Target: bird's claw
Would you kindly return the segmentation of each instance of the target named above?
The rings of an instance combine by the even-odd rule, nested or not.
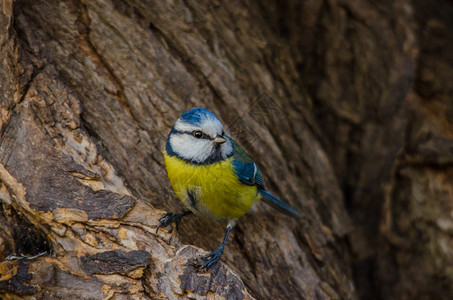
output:
[[[158,225],[156,230],[156,234],[157,234],[160,227],[165,226],[174,222],[175,224],[176,222],[176,227],[178,230],[178,226],[182,218],[183,217],[188,214],[187,212],[175,213],[168,212],[163,215],[162,216],[159,220],[160,221]]]
[[[223,253],[223,248],[218,248],[213,252],[202,257],[203,260],[210,259],[202,265],[198,270],[199,271],[206,268],[206,269],[208,268],[218,261],[221,257]]]
[[[174,213],[169,213],[171,212],[167,213],[166,213],[159,218],[159,221],[161,221],[169,216],[173,214]]]

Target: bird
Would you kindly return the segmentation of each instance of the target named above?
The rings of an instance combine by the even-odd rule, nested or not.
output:
[[[175,122],[167,138],[164,153],[165,164],[169,180],[175,193],[187,209],[177,213],[168,212],[161,216],[156,230],[156,234],[160,227],[175,223],[177,227],[183,217],[191,214],[195,214],[214,221],[226,222],[227,226],[224,238],[220,246],[214,251],[202,257],[205,262],[198,270],[207,269],[219,260],[222,256],[229,233],[236,226],[238,218],[245,214],[257,200],[261,199],[282,212],[296,218],[301,218],[301,214],[293,208],[266,190],[263,175],[255,163],[235,140],[225,134],[224,127],[217,117],[207,109],[196,107],[184,112]]]

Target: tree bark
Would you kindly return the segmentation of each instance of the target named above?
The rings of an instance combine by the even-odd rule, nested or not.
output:
[[[453,292],[453,200],[452,192],[453,138],[453,43],[453,8],[446,0],[428,4],[420,0],[377,3],[370,1],[273,1],[259,2],[71,0],[63,1],[0,0],[0,139],[0,298],[35,298],[264,299],[448,299]],[[164,212],[184,209],[170,187],[161,155],[167,135],[177,116],[194,105],[210,109],[225,123],[227,132],[242,143],[263,172],[269,189],[303,214],[302,220],[291,219],[258,202],[240,221],[228,240],[222,260],[208,271],[197,272],[200,256],[218,248],[226,227],[191,215],[184,218],[178,229],[164,228],[155,233],[159,218]]]

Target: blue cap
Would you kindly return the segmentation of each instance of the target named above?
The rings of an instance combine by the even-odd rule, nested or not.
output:
[[[180,120],[186,123],[197,125],[201,124],[203,120],[210,119],[214,119],[218,120],[216,116],[214,114],[207,110],[203,108],[200,108],[196,107],[198,108],[193,108],[185,112],[181,115]]]

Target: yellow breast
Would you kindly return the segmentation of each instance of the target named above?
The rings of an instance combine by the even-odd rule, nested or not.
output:
[[[241,216],[247,212],[255,201],[260,198],[256,186],[249,186],[241,183],[234,173],[234,168],[232,162],[232,157],[217,163],[206,165],[197,165],[188,163],[176,157],[170,157],[164,152],[166,167],[170,181],[175,192],[180,199],[190,210],[207,218],[216,220],[221,219],[235,219]]]

